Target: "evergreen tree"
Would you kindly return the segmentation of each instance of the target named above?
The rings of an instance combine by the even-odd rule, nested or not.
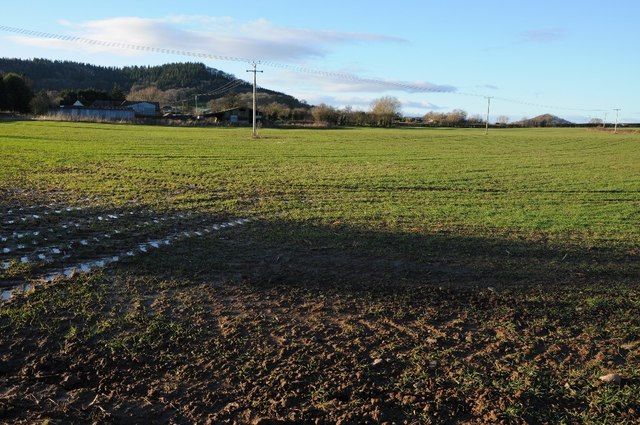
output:
[[[26,113],[30,112],[30,104],[33,94],[29,85],[25,78],[15,73],[8,73],[3,78],[3,80],[7,95],[7,109],[22,113]]]
[[[5,110],[7,106],[7,97],[6,88],[4,82],[3,77],[0,73],[0,111]]]
[[[124,101],[126,97],[125,93],[122,91],[117,83],[114,83],[113,87],[109,93],[109,96],[111,100],[118,101]]]

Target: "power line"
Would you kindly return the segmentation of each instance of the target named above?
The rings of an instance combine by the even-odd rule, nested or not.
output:
[[[239,86],[246,84],[246,82],[242,80],[238,79],[235,79],[230,81],[222,86],[209,92],[200,94],[200,96],[213,96],[227,92],[232,90]]]
[[[247,63],[253,64],[257,61],[251,59],[231,56],[155,47],[118,42],[110,42],[75,36],[57,34],[15,27],[0,25],[0,31],[10,32],[23,35],[85,44],[93,46],[141,51],[153,53],[168,54],[192,57],[196,58]],[[453,86],[431,84],[427,83],[422,84],[394,81],[377,78],[368,78],[359,76],[355,74],[330,71],[276,62],[267,60],[268,61],[259,61],[261,65],[295,72],[340,79],[359,83],[376,85],[419,93],[450,93],[465,96],[487,98],[484,95],[458,91]],[[602,112],[607,109],[591,109],[562,107],[535,103],[513,99],[492,96],[492,98],[506,102],[546,109],[586,112]]]
[[[222,86],[211,91],[206,93],[197,94],[198,97],[203,96],[216,96],[225,93],[234,89],[242,85],[247,84],[244,80],[236,79],[226,83]],[[175,103],[185,102],[189,101],[190,97],[184,97],[175,101]]]
[[[56,34],[32,30],[8,26],[0,25],[0,30],[14,33],[36,37],[81,43],[96,46],[142,51],[154,53],[170,54],[217,60],[241,62],[251,62],[250,60],[243,58],[205,53],[199,53],[180,50],[145,46],[128,43],[118,42],[109,42],[75,36],[63,35]]]
[[[130,50],[143,51],[152,53],[171,54],[206,59],[251,63],[257,62],[252,59],[205,53],[138,45],[129,43],[115,42],[109,42],[75,36],[62,35],[8,26],[0,25],[0,31],[10,32],[29,36],[73,42],[97,46]],[[431,84],[425,85],[410,84],[403,82],[391,81],[378,78],[364,78],[354,74],[327,71],[270,61],[260,61],[261,65],[303,73],[335,78],[369,84],[379,85],[417,92],[455,93],[465,95],[481,97],[481,95],[457,92],[452,86],[440,86]]]

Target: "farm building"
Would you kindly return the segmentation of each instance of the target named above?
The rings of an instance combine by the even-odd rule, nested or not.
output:
[[[108,120],[133,120],[135,117],[135,111],[129,108],[118,106],[106,106],[95,102],[90,107],[86,107],[80,101],[76,101],[73,105],[61,105],[59,109],[55,111],[56,113],[78,117],[92,118]]]
[[[239,124],[247,124],[252,122],[253,116],[253,109],[245,107],[238,107],[204,115],[209,118],[214,118],[216,122],[222,123]],[[257,114],[257,119],[261,119],[262,117],[259,110]]]
[[[73,116],[112,120],[132,120],[137,117],[153,117],[160,116],[160,106],[158,102],[136,101],[111,101],[97,100],[86,107],[81,101],[77,101],[71,105],[65,105],[61,104],[60,109],[55,112]]]
[[[122,107],[126,107],[134,110],[136,116],[145,117],[149,117],[160,116],[161,114],[160,104],[158,102],[140,101],[124,101],[121,105]]]

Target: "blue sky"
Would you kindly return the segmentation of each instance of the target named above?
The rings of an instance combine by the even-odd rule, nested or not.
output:
[[[492,96],[491,120],[502,114],[514,120],[549,112],[577,122],[598,118],[615,119],[614,108],[620,108],[620,121],[640,122],[640,24],[640,4],[637,0],[579,1],[420,1],[388,2],[324,0],[320,2],[290,1],[122,1],[94,2],[89,1],[24,1],[22,5],[3,9],[0,26],[28,29],[56,35],[70,35],[100,41],[102,46],[23,35],[10,31],[0,31],[0,57],[65,59],[101,65],[151,65],[183,61],[200,61],[249,81],[251,75],[246,73],[251,61],[262,61],[259,85],[288,93],[313,104],[324,103],[367,110],[375,98],[397,96],[406,115],[422,115],[430,111],[448,111],[458,108],[484,117],[487,103],[485,96]],[[207,54],[207,58],[105,47],[109,41]],[[247,63],[220,59],[226,56],[247,59]]]

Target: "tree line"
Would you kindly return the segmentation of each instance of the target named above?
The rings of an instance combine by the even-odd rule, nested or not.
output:
[[[317,125],[332,126],[374,126],[389,127],[402,120],[401,107],[401,103],[397,98],[390,96],[385,96],[373,101],[369,111],[355,110],[350,106],[343,108],[337,108],[323,103],[312,108],[311,115],[313,120]]]
[[[216,87],[220,84],[234,79],[234,77],[216,69],[208,67],[201,63],[173,63],[156,66],[145,66],[107,67],[77,62],[42,59],[35,59],[29,60],[0,58],[0,72],[13,72],[17,74],[26,76],[32,83],[32,87],[35,92],[44,91],[81,90],[91,88],[108,92],[115,85],[127,92],[136,86],[143,86],[154,85],[163,90],[170,88],[191,88],[195,90],[208,90]]]
[[[349,106],[342,108],[337,108],[324,104],[317,105],[311,109],[311,115],[315,124],[330,126],[372,126],[387,127],[409,123],[414,125],[418,124],[426,126],[449,127],[463,127],[483,125],[484,121],[480,115],[469,116],[467,112],[460,109],[455,109],[449,112],[428,112],[422,117],[406,117],[401,114],[401,103],[397,98],[390,96],[385,96],[373,101],[368,111],[356,110]],[[507,123],[509,118],[499,117]]]

